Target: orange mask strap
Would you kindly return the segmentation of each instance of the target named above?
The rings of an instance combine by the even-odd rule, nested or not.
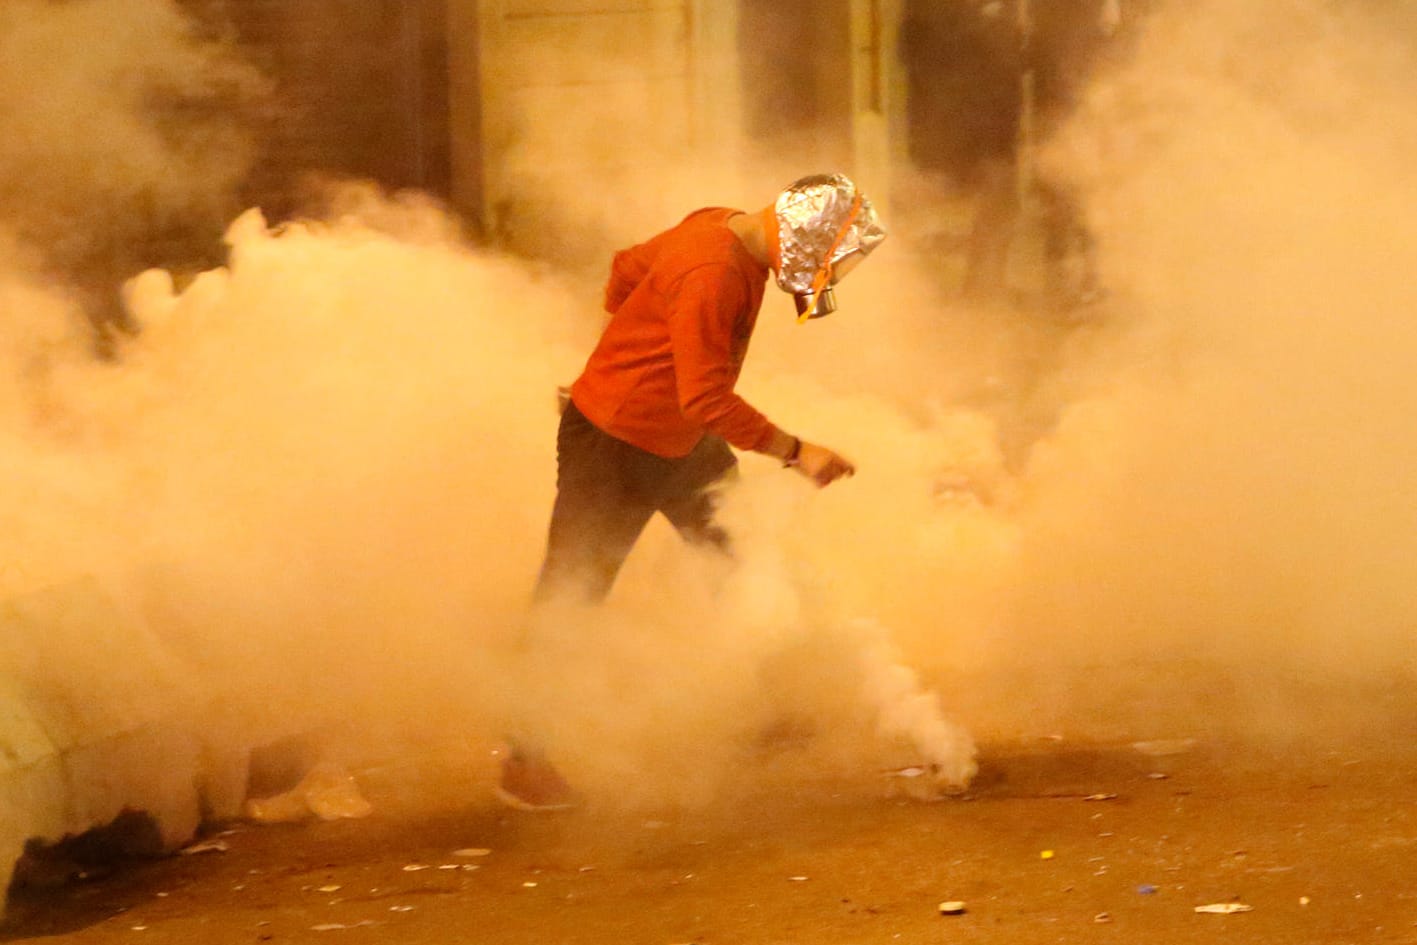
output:
[[[812,302],[808,309],[798,316],[798,324],[804,323],[815,315],[821,296],[831,277],[831,262],[852,226],[857,220],[862,204],[862,196],[857,193],[845,222],[841,228],[827,253],[823,264],[814,277],[812,288]]]
[[[781,270],[781,254],[779,225],[774,207],[770,206],[760,212],[760,218],[762,222],[766,240],[770,266],[775,273]]]

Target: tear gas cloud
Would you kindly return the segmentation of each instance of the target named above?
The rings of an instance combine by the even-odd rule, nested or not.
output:
[[[128,244],[156,230],[208,228],[215,235],[236,210],[235,193],[254,156],[255,142],[239,117],[267,92],[266,83],[225,44],[201,33],[174,0],[87,0],[63,4],[40,0],[9,0],[0,11],[0,104],[7,135],[0,151],[0,223],[20,233],[45,262],[71,272],[103,264],[108,257],[132,252]]]
[[[798,329],[787,297],[769,294],[740,391],[785,427],[854,457],[860,475],[820,493],[755,456],[723,500],[742,566],[703,560],[655,522],[603,610],[526,612],[554,487],[554,386],[574,377],[599,327],[598,289],[460,245],[435,209],[413,200],[272,232],[254,211],[231,224],[229,263],[177,291],[165,272],[144,272],[127,290],[143,329],[116,366],[92,363],[64,327],[64,298],[13,271],[0,280],[13,328],[4,347],[5,594],[94,575],[182,656],[247,743],[313,728],[489,743],[511,727],[531,727],[582,784],[628,798],[702,800],[773,719],[802,716],[827,734],[812,760],[824,772],[928,755],[967,775],[973,746],[949,715],[987,731],[1030,732],[1065,723],[1085,733],[1155,734],[1157,706],[1195,704],[1196,680],[1164,674],[1165,697],[1136,691],[1139,668],[1204,662],[1240,675],[1259,665],[1368,678],[1406,668],[1400,642],[1415,615],[1402,583],[1412,544],[1412,441],[1401,432],[1415,395],[1401,368],[1410,358],[1412,176],[1397,159],[1411,76],[1368,25],[1294,0],[1278,32],[1258,13],[1212,4],[1181,18],[1159,13],[1132,66],[1100,86],[1052,159],[1077,179],[1102,242],[1109,317],[1058,340],[1051,367],[1009,394],[1043,423],[1024,459],[1010,462],[999,445],[1013,414],[966,401],[964,378],[1025,376],[978,313],[941,303],[907,246],[887,244],[843,289],[840,315]],[[1292,61],[1324,62],[1297,100]],[[1233,57],[1259,30],[1268,37],[1263,56]],[[742,203],[762,206],[784,180],[772,179]],[[1119,683],[1108,695],[1071,686]],[[708,192],[681,207],[727,200]]]
[[[1399,7],[1290,2],[1259,5],[1175,5],[1157,13],[1129,69],[1097,88],[1053,157],[1084,194],[1102,243],[1104,280],[1115,291],[1116,325],[1073,338],[1066,369],[1049,381],[1060,411],[1056,428],[1035,450],[1021,485],[1026,497],[1015,625],[1018,641],[1075,660],[1100,662],[1126,656],[1218,666],[1236,688],[1266,695],[1236,709],[1276,729],[1379,711],[1375,696],[1411,669],[1407,638],[1417,613],[1404,576],[1414,551],[1414,439],[1404,428],[1417,399],[1409,370],[1417,339],[1409,317],[1417,301],[1412,279],[1417,181],[1408,161],[1417,127],[1407,106],[1417,85],[1411,29],[1394,28]]]

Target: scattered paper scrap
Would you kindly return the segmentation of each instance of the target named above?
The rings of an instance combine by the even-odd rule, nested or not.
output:
[[[406,872],[413,872],[431,869],[430,865],[419,863],[412,863],[404,866],[402,870]]]
[[[1048,860],[1055,857],[1055,851],[1051,849],[1045,849],[1039,853],[1040,859]]]
[[[1253,906],[1238,902],[1226,902],[1224,903],[1214,903],[1195,907],[1195,913],[1220,914],[1233,914],[1253,911]]]
[[[961,915],[966,913],[966,903],[963,901],[944,901],[939,904],[938,908],[940,915]]]
[[[190,855],[215,852],[220,853],[228,852],[230,848],[225,841],[217,839],[190,844],[179,851],[183,855]]]
[[[888,777],[915,778],[923,776],[928,773],[928,769],[922,766],[910,766],[902,768],[890,770],[883,773]]]
[[[798,875],[789,877],[789,881],[794,882],[805,882],[809,880],[809,877],[805,875]]]
[[[337,884],[331,884],[325,886],[319,887],[317,891],[324,893],[332,893],[337,891],[343,887]]]
[[[1138,894],[1145,895],[1151,895],[1156,893],[1159,891],[1159,887],[1153,884],[1140,884],[1137,888]]]
[[[1118,796],[1116,793],[1096,793],[1085,796],[1082,800],[1092,802],[1115,800]]]
[[[1100,924],[1109,923],[1113,920],[1109,912],[1100,912],[1093,917],[1093,922]]]
[[[1302,906],[1307,906],[1311,902],[1310,897],[1306,896],[1301,896],[1299,899],[1299,904]]]
[[[1183,738],[1181,739],[1169,739],[1142,741],[1131,743],[1134,750],[1151,757],[1160,757],[1171,756],[1186,753],[1195,747],[1196,739]]]

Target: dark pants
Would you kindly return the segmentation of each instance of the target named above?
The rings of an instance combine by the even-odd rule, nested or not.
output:
[[[725,441],[709,433],[685,458],[667,459],[635,447],[598,429],[570,402],[562,415],[557,438],[557,491],[549,531],[547,551],[534,595],[539,602],[567,594],[588,602],[598,602],[608,594],[625,559],[654,513],[661,512],[687,541],[728,550],[728,535],[713,522],[714,500],[710,487],[736,467],[736,459]]]

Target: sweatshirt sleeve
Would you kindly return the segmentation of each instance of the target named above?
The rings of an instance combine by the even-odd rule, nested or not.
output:
[[[766,417],[733,392],[740,371],[742,351],[735,352],[735,340],[749,304],[747,289],[738,273],[725,266],[703,266],[686,273],[670,301],[669,331],[680,408],[684,416],[700,424],[741,450],[760,450],[771,439],[773,427]]]

